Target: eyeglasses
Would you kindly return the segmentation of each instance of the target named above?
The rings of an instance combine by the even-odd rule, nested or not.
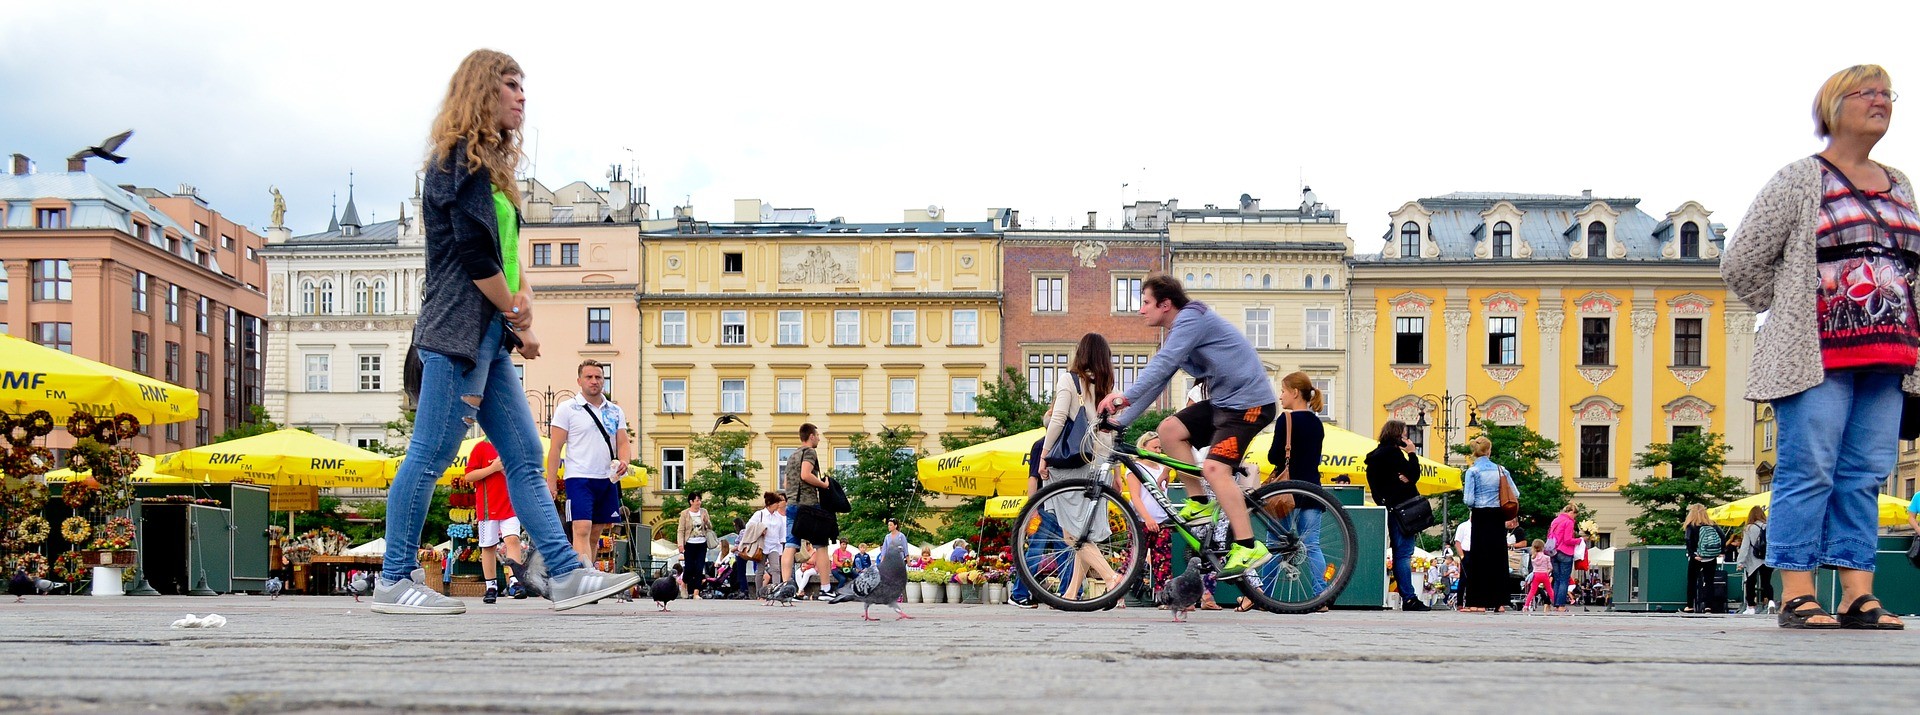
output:
[[[1858,96],[1869,101],[1877,99],[1884,99],[1890,103],[1896,102],[1899,96],[1897,92],[1890,90],[1866,89],[1849,93],[1843,96],[1843,98]]]

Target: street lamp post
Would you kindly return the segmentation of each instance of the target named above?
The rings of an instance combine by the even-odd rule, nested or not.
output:
[[[560,404],[575,397],[576,393],[571,390],[563,389],[557,392],[550,385],[543,390],[527,389],[525,393],[530,405],[536,407],[541,418],[540,425],[543,429],[550,427],[552,415]]]
[[[1438,412],[1438,431],[1441,438],[1443,452],[1441,462],[1445,463],[1451,460],[1453,454],[1451,447],[1455,431],[1480,426],[1477,414],[1481,403],[1468,394],[1455,395],[1447,391],[1439,396],[1428,394],[1420,395],[1422,403],[1418,418],[1413,427],[1424,431],[1431,426],[1427,417],[1429,404]],[[1444,531],[1442,535],[1443,551],[1452,534],[1448,494],[1442,494],[1441,518]],[[1459,406],[1466,406],[1468,415],[1464,424],[1457,423],[1453,416]]]

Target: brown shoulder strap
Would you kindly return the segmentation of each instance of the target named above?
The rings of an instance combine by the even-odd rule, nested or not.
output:
[[[1291,416],[1291,410],[1282,414],[1282,418],[1285,422],[1285,454],[1290,463],[1291,453],[1292,423]]]

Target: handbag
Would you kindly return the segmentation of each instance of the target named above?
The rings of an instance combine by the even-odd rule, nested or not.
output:
[[[1520,513],[1519,496],[1517,490],[1507,469],[1499,466],[1501,478],[1499,489],[1499,502],[1504,518],[1509,521],[1518,518]]]
[[[1085,404],[1081,397],[1081,387],[1077,376],[1070,376],[1075,390],[1073,399],[1080,404],[1069,415],[1066,423],[1051,450],[1045,456],[1046,465],[1051,468],[1068,469],[1083,467],[1091,461],[1091,456],[1084,448],[1089,421],[1085,415]]]
[[[1415,496],[1395,505],[1391,506],[1389,510],[1403,536],[1412,536],[1424,531],[1437,523],[1431,504],[1425,496]]]
[[[796,511],[793,535],[822,549],[830,541],[839,535],[838,523],[833,514],[820,506],[810,505],[800,505]]]
[[[1916,568],[1920,568],[1920,536],[1916,536],[1910,544],[1907,554],[1910,563]]]
[[[1292,434],[1292,422],[1290,413],[1283,413],[1280,418],[1285,422],[1283,447],[1284,451],[1283,462],[1263,484],[1268,484],[1289,480]],[[1297,506],[1295,497],[1289,494],[1280,494],[1268,498],[1261,503],[1262,510],[1278,519],[1285,519]]]
[[[840,480],[830,477],[826,479],[828,486],[820,489],[820,506],[833,514],[849,513],[851,509],[850,500],[842,485]]]
[[[757,514],[741,533],[739,541],[740,545],[738,552],[747,560],[758,560],[764,557],[763,545],[765,534],[765,525]]]

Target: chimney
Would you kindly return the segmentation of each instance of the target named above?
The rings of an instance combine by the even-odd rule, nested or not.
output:
[[[1087,211],[1087,224],[1085,227],[1086,230],[1092,230],[1097,228],[1097,211]]]
[[[1592,199],[1592,189],[1583,189],[1581,194],[1583,199]]]
[[[1010,213],[1009,228],[1017,229],[1021,228],[1020,219],[1020,214],[1019,210],[1012,210]]]
[[[80,155],[76,155],[68,158],[67,163],[67,171],[70,173],[85,173],[85,168],[86,158]]]
[[[11,174],[17,176],[24,176],[30,174],[32,164],[31,160],[23,154],[16,153],[11,155]]]

